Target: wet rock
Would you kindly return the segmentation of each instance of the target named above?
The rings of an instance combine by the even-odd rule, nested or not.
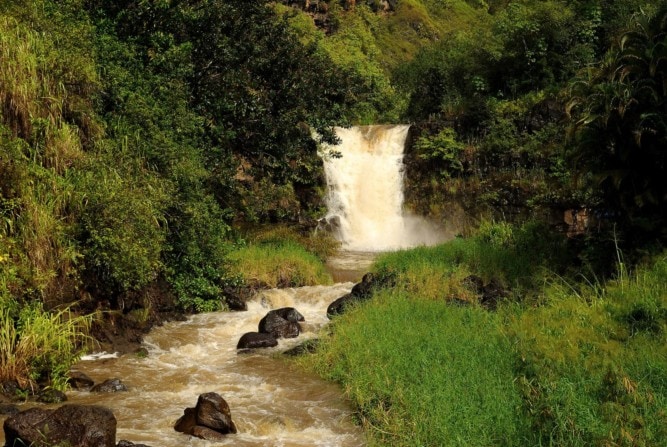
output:
[[[327,309],[327,315],[330,319],[335,316],[343,313],[347,307],[359,301],[359,298],[355,296],[350,293],[343,296],[337,299],[330,304]]]
[[[226,287],[223,291],[224,297],[224,301],[227,305],[231,311],[246,311],[248,310],[246,299],[244,299],[244,294],[236,289],[231,287]],[[248,293],[245,294],[247,297]]]
[[[313,340],[308,340],[301,344],[295,347],[284,352],[284,355],[294,357],[307,354],[312,354],[317,350],[319,343],[319,339],[311,339]]]
[[[283,308],[279,308],[269,312],[275,313],[290,322],[300,322],[305,321],[305,317],[294,308],[292,307],[287,307]]]
[[[304,317],[294,308],[280,308],[282,309],[271,310],[260,320],[258,329],[260,333],[267,333],[272,335],[276,338],[295,338],[300,334],[301,328],[298,321],[304,321]]]
[[[77,390],[85,389],[89,389],[94,386],[94,381],[88,376],[84,373],[79,371],[69,371],[68,384],[74,389],[79,389]]]
[[[143,444],[136,444],[132,442],[124,440],[120,440],[122,441],[119,441],[116,447],[150,447],[150,446]]]
[[[391,276],[385,276],[381,277],[375,274],[369,272],[364,275],[361,282],[354,285],[350,293],[339,298],[331,303],[327,309],[327,316],[331,318],[336,315],[343,313],[348,306],[371,298],[375,290],[387,287],[393,287],[395,284],[395,278]]]
[[[204,439],[214,441],[224,439],[224,435],[237,433],[237,429],[231,417],[231,412],[227,403],[218,393],[210,392],[199,396],[196,407],[185,408],[183,416],[176,422],[174,428],[177,431]]]
[[[57,403],[62,403],[67,401],[67,396],[61,391],[53,389],[44,389],[38,394],[37,401],[39,402],[52,404]]]
[[[231,417],[231,412],[227,403],[218,393],[210,392],[199,396],[196,408],[196,415],[197,425],[208,427],[224,434],[231,433],[236,433],[236,428]]]
[[[115,447],[116,420],[110,409],[99,406],[71,405],[65,405],[57,409],[51,410],[36,408],[32,408],[19,413],[7,419],[4,423],[6,446],[23,445],[28,445],[36,447],[43,447],[57,445],[68,445],[72,447]]]
[[[370,298],[373,292],[374,288],[378,285],[379,282],[375,274],[369,272],[364,275],[361,282],[354,285],[351,292],[352,295],[359,298]]]
[[[91,392],[109,393],[125,391],[128,391],[127,387],[123,384],[121,380],[117,378],[108,379],[103,382],[92,387]]]
[[[250,332],[243,335],[240,339],[237,345],[237,349],[244,349],[265,348],[277,346],[278,342],[275,336],[271,334],[254,332]]]
[[[11,404],[6,404],[0,403],[0,415],[14,415],[20,412],[19,408],[15,405]]]

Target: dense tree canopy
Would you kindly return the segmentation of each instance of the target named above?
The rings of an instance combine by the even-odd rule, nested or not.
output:
[[[653,13],[642,11],[633,17],[630,27],[604,56],[601,62],[587,69],[570,87],[572,96],[568,109],[576,116],[571,130],[574,135],[574,156],[580,169],[591,170],[594,174],[597,182],[604,190],[607,205],[624,213],[627,217],[654,229],[664,224],[667,196],[667,184],[665,177],[667,137],[667,11],[664,7]]]

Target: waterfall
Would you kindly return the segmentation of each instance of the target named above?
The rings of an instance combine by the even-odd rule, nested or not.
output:
[[[404,148],[409,129],[409,125],[375,125],[347,128],[336,128],[336,133],[342,144],[335,146],[328,146],[324,149],[341,152],[340,158],[324,155],[324,165],[327,182],[327,202],[328,212],[326,221],[345,249],[353,251],[385,251],[421,245],[431,245],[442,240],[443,236],[435,227],[424,219],[406,213],[403,209]]]

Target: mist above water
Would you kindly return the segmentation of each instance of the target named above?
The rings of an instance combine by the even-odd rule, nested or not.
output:
[[[327,147],[340,153],[341,158],[325,157],[324,164],[328,190],[327,199],[328,214],[326,218],[328,225],[342,243],[345,250],[354,251],[388,251],[422,245],[433,245],[446,239],[445,232],[435,224],[419,216],[412,215],[404,211],[404,169],[403,160],[405,144],[410,125],[374,125],[345,128],[336,128],[336,133],[341,140],[341,145]]]

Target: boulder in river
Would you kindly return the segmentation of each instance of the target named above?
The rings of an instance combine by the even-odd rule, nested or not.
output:
[[[175,430],[184,433],[204,439],[213,441],[222,439],[224,435],[237,433],[237,429],[231,417],[231,412],[227,403],[219,394],[212,392],[200,394],[195,408],[189,407],[184,410],[184,415],[179,418],[174,427]]]
[[[89,389],[94,386],[94,381],[88,376],[84,373],[79,371],[70,371],[69,376],[67,381],[70,386],[74,389],[80,390],[81,389]]]
[[[51,404],[58,403],[62,403],[68,400],[64,392],[52,388],[48,388],[40,391],[37,397],[38,402]]]
[[[121,380],[117,378],[108,379],[103,382],[92,387],[91,391],[94,392],[106,393],[110,393],[124,391],[128,391],[127,387],[123,384]]]
[[[394,285],[394,278],[390,276],[386,277],[382,277],[369,272],[365,274],[360,282],[354,285],[350,293],[343,296],[332,302],[327,309],[327,316],[331,318],[344,312],[349,305],[363,301],[371,298],[374,291],[383,287],[390,287]]]
[[[298,322],[306,320],[295,308],[287,307],[269,311],[260,321],[258,329],[260,333],[267,333],[272,335],[276,338],[295,338],[301,333],[301,327]]]
[[[120,440],[122,441],[119,441],[116,447],[151,447],[145,444],[136,444],[130,441],[124,440]]]
[[[237,349],[244,349],[265,348],[277,346],[278,342],[274,335],[266,333],[250,332],[243,335],[240,339],[237,345]]]
[[[116,433],[116,419],[111,410],[102,406],[70,405],[65,405],[55,409],[31,408],[8,418],[4,423],[6,446],[25,445],[40,447],[59,445],[67,445],[73,447],[116,447],[115,439]]]

